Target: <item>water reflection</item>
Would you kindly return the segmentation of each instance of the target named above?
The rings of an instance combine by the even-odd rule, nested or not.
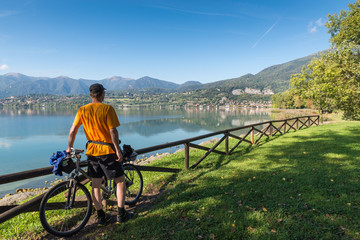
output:
[[[10,148],[11,146],[11,142],[10,142],[5,139],[1,139],[0,137],[0,149],[3,148]]]
[[[147,109],[135,110],[116,110],[121,124],[119,128],[120,133],[127,135],[136,133],[140,136],[147,137],[170,131],[181,130],[189,133],[193,133],[202,130],[211,131],[215,131],[238,127],[268,120],[270,117],[270,113],[267,109],[251,108],[230,111],[214,110],[201,110],[197,109],[185,110],[168,110],[164,109],[160,110]],[[2,110],[0,113],[0,130],[2,137],[14,137],[23,138],[36,135],[56,135],[63,136],[67,135],[74,118],[76,111],[56,112],[48,112],[36,110]],[[79,133],[83,133],[81,129]]]
[[[72,115],[76,114],[77,109],[53,109],[37,108],[33,109],[29,108],[30,109],[21,108],[23,109],[0,109],[0,117],[1,115],[8,116],[30,116],[34,115],[39,116],[58,115]]]
[[[262,109],[243,109],[236,111],[224,111],[196,110],[178,111],[169,113],[160,115],[156,112],[143,112],[144,115],[142,115],[137,118],[130,114],[132,118],[130,122],[128,118],[124,117],[123,112],[118,111],[120,122],[124,121],[119,129],[120,133],[126,135],[135,133],[141,136],[146,137],[157,135],[157,134],[172,131],[181,130],[190,133],[198,132],[204,130],[211,132],[228,129],[251,124],[266,121],[270,118],[270,114],[268,110]]]
[[[149,109],[137,109],[117,110],[117,112],[121,125],[118,129],[123,143],[130,144],[136,149],[144,148],[165,143],[194,137],[208,133],[242,126],[265,121],[270,120],[270,113],[268,109],[250,108],[245,109],[228,110],[216,110],[198,109],[176,110],[163,109],[159,110]],[[68,132],[76,114],[76,110],[59,111],[27,110],[0,110],[0,163],[2,167],[0,170],[0,175],[16,172],[45,167],[49,166],[49,158],[54,151],[63,150],[67,147],[67,142]],[[81,127],[74,146],[75,148],[84,148],[86,141],[85,135]],[[27,180],[22,187],[40,185],[45,182],[35,182],[32,180]],[[19,183],[15,183],[10,186],[6,184],[6,190],[20,187]],[[0,198],[5,190],[5,186],[0,186]]]

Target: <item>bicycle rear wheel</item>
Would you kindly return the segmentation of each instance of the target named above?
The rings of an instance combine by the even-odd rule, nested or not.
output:
[[[143,187],[143,180],[141,172],[133,165],[131,164],[124,164],[123,167],[124,167],[125,177],[126,188],[125,197],[125,204],[130,205],[132,205],[136,203],[139,199],[142,193]]]
[[[41,202],[39,212],[42,225],[48,232],[56,236],[63,237],[73,235],[83,228],[88,221],[90,217],[92,209],[92,202],[90,193],[84,185],[77,183],[73,186],[70,185],[70,181],[65,181],[53,187],[50,191],[46,193]]]

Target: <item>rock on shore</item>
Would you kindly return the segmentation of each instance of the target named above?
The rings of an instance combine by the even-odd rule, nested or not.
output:
[[[40,189],[42,190],[34,190],[22,192],[17,192],[16,194],[12,195],[6,195],[4,198],[0,199],[0,206],[2,206],[13,205],[18,204],[25,200],[26,200],[30,197],[38,195],[48,190],[44,189]]]

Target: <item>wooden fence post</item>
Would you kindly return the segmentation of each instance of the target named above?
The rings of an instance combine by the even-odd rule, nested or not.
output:
[[[287,120],[285,120],[284,125],[284,131],[283,129],[284,133],[285,134],[286,134],[286,130]]]
[[[226,155],[229,155],[229,134],[228,132],[225,140],[225,151]]]
[[[299,120],[300,119],[296,118],[296,130],[299,130]]]
[[[273,130],[272,121],[270,124],[269,130],[271,138],[273,135]]]
[[[183,144],[185,145],[185,169],[188,170],[189,168],[189,144],[187,143]]]
[[[254,144],[254,128],[252,125],[251,134],[251,143]]]

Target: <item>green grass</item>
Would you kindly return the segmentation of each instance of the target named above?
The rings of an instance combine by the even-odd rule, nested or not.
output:
[[[260,145],[252,146],[245,144],[230,156],[211,154],[194,170],[184,171],[177,174],[143,172],[146,185],[145,191],[159,186],[165,190],[150,209],[138,209],[136,218],[122,225],[112,225],[99,229],[95,232],[82,234],[81,238],[112,239],[360,239],[360,182],[359,160],[360,156],[360,122],[343,122],[319,126],[268,139],[264,138]],[[41,229],[39,221],[33,213],[22,214],[0,226],[0,235],[5,238],[18,238],[26,225],[27,231],[35,232],[37,237],[41,235]],[[153,163],[152,165],[179,168],[184,167],[184,152],[179,152]],[[205,153],[204,151],[193,150],[190,155],[192,164]],[[235,140],[230,142],[230,146],[235,145]],[[29,227],[28,223],[34,225]]]

